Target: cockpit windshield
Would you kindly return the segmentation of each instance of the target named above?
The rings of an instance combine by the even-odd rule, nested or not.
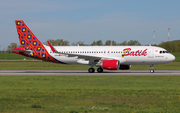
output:
[[[167,51],[161,51],[159,53],[161,54],[166,53],[170,53]]]

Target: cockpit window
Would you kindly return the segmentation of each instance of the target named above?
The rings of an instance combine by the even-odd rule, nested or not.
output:
[[[170,53],[167,51],[161,51],[159,52],[160,54],[165,53]]]

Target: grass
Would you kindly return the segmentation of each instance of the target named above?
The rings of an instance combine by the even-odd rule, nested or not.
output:
[[[176,58],[174,62],[180,62],[180,53],[173,53],[173,54]]]
[[[4,53],[0,53],[0,60],[24,60],[22,59],[26,58],[26,60],[34,60],[32,58],[23,56],[18,54],[12,53],[6,53],[6,54]]]
[[[60,64],[48,62],[40,61],[0,61],[0,70],[86,70],[91,67],[88,65],[74,65]],[[180,70],[180,62],[171,62],[171,63],[156,65],[154,65],[154,69],[157,70]],[[144,70],[148,70],[150,69],[149,65],[132,65],[131,68],[131,70],[140,70],[140,69]],[[97,68],[96,66],[95,69]]]
[[[0,112],[13,112],[20,113],[24,112],[29,113],[35,112],[40,113],[50,112],[51,113],[59,112],[80,113],[96,113],[94,112],[103,113],[105,112],[110,113],[129,112],[133,113],[140,112],[180,112],[180,77],[178,76],[143,76],[137,76],[135,77],[131,76],[125,77],[127,76],[85,76],[87,77],[79,76],[0,76]]]

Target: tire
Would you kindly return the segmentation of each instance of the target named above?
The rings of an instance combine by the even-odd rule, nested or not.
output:
[[[103,69],[102,68],[98,68],[97,71],[98,73],[102,73],[103,71]]]
[[[150,73],[154,73],[154,70],[152,69],[151,68]]]
[[[94,73],[95,69],[94,71],[94,68],[89,68],[88,71],[90,73]]]

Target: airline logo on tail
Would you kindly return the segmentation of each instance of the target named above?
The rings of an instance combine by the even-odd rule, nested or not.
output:
[[[13,52],[26,56],[32,57],[38,59],[49,61],[56,62],[60,62],[58,61],[50,55],[44,46],[36,37],[32,32],[27,26],[24,22],[23,20],[15,20],[15,22],[16,26],[19,39],[21,47],[22,48],[17,48],[13,50]],[[60,63],[62,63],[61,61]]]

